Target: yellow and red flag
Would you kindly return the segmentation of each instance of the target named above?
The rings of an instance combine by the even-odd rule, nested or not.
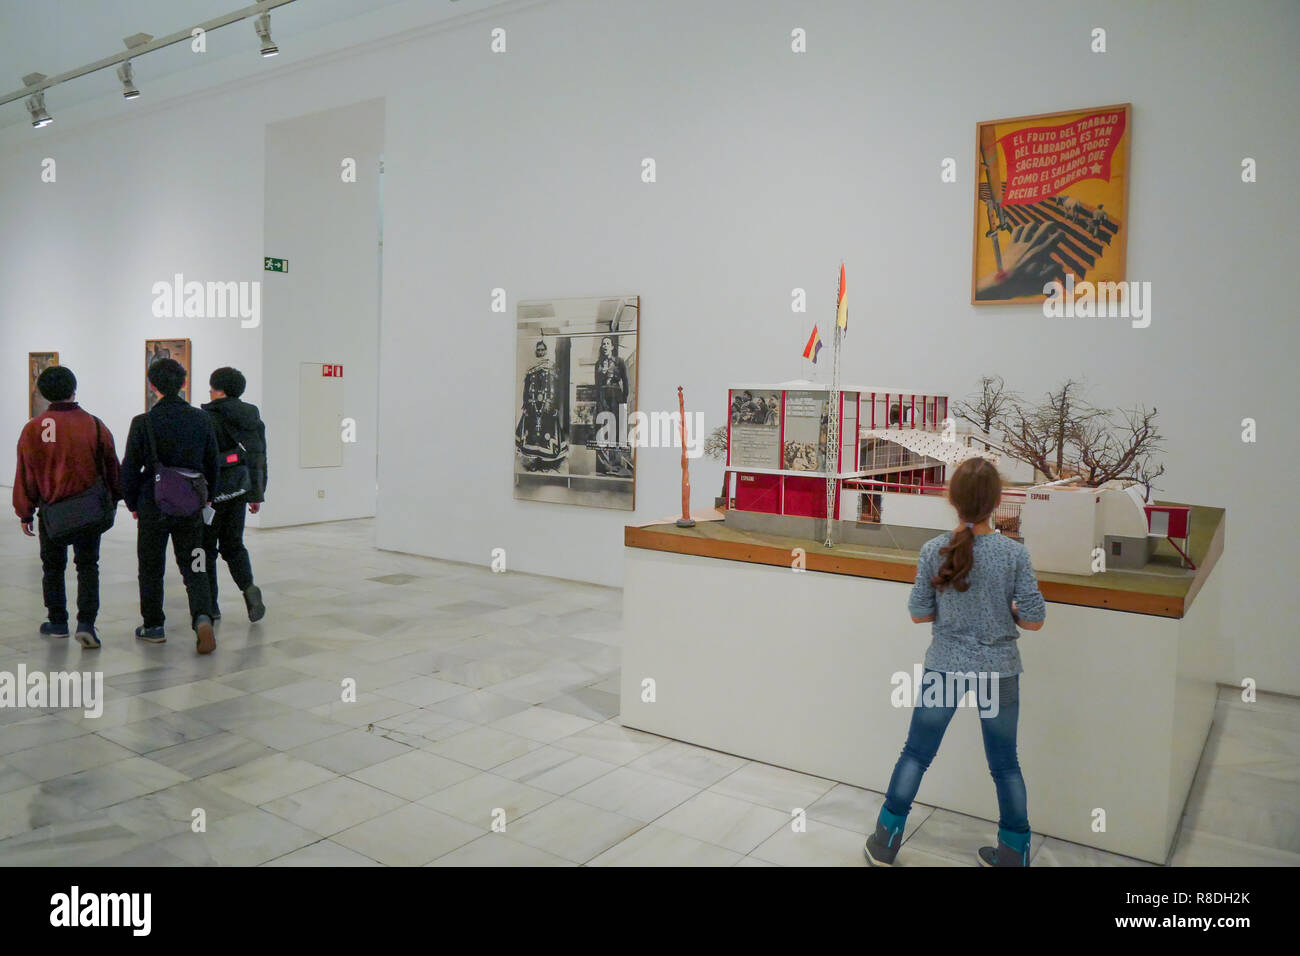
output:
[[[817,326],[815,325],[809,340],[802,354],[804,358],[809,359],[815,364],[817,360],[818,353],[823,346],[822,340],[820,338]]]
[[[837,304],[837,316],[836,321],[839,328],[845,332],[847,329],[847,297],[845,268],[842,262],[839,284],[839,288]]]

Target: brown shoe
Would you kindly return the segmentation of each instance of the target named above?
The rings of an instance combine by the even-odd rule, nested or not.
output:
[[[217,648],[212,620],[205,615],[199,617],[196,627],[197,643],[197,654],[204,655],[212,653]]]

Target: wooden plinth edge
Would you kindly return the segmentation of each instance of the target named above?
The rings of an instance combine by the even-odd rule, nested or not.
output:
[[[1040,591],[1048,602],[1181,619],[1222,553],[1226,521],[1221,518],[1208,552],[1200,565],[1186,597],[1153,594],[1048,581],[1039,581]],[[658,531],[653,528],[626,526],[624,546],[635,548],[788,568],[792,566],[792,550],[770,545],[720,540]],[[915,578],[915,565],[908,562],[893,562],[844,554],[839,555],[810,551],[804,557],[804,567],[809,570],[911,584]]]

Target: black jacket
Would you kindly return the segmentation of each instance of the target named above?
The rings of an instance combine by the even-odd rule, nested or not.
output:
[[[202,405],[213,424],[221,454],[234,449],[237,443],[244,445],[244,461],[250,471],[251,490],[239,500],[249,502],[263,502],[268,478],[265,425],[260,418],[258,407],[234,397],[224,397]]]
[[[209,494],[216,483],[218,471],[218,444],[212,425],[207,414],[178,397],[161,398],[150,411],[132,418],[122,469],[123,498],[129,510],[138,512],[142,503],[148,509],[153,509],[153,459],[145,426],[146,416],[152,423],[159,457],[164,465],[201,472],[207,482]]]

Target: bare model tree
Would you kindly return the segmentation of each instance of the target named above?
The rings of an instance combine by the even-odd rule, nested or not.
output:
[[[725,463],[727,457],[729,440],[729,426],[725,424],[717,427],[709,433],[704,442],[704,452],[712,458]],[[728,488],[727,473],[724,468],[723,478],[722,493],[719,497],[725,502],[728,495]]]
[[[1161,437],[1155,424],[1156,409],[1147,410],[1141,407],[1119,413],[1119,419],[1115,419],[1111,410],[1096,408],[1085,400],[1083,383],[1068,379],[1060,388],[1047,394],[1044,402],[1030,407],[1014,399],[996,424],[1003,433],[1003,448],[1010,457],[1030,464],[1050,481],[1076,475],[1085,486],[1096,487],[1115,479],[1143,480],[1144,473],[1152,479],[1163,473],[1163,465],[1156,471],[1152,457],[1160,448]]]
[[[968,400],[954,402],[952,408],[953,416],[971,423],[987,434],[993,427],[1010,409],[1011,404],[1019,400],[1019,396],[1008,390],[1002,376],[982,376],[979,397]]]
[[[1150,502],[1152,498],[1152,494],[1155,479],[1162,475],[1165,470],[1163,463],[1157,467],[1152,459],[1148,456],[1143,458],[1134,469],[1134,478],[1145,488],[1145,501]]]

